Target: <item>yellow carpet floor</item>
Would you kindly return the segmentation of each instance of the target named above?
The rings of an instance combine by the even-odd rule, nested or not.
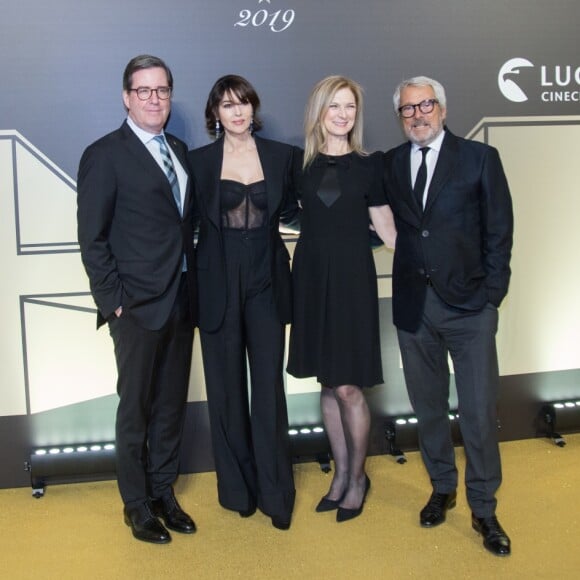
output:
[[[337,525],[334,513],[316,514],[313,508],[326,491],[331,476],[323,473],[315,462],[295,465],[297,500],[291,529],[285,532],[274,529],[268,518],[259,513],[246,520],[218,506],[214,472],[181,476],[175,490],[182,505],[195,518],[199,531],[190,537],[173,533],[173,543],[160,546],[135,541],[123,522],[121,505],[115,481],[48,486],[43,499],[33,499],[29,488],[0,490],[1,525],[0,578],[10,579],[236,579],[403,579],[408,578],[447,579],[575,579],[580,577],[580,434],[566,436],[567,446],[560,449],[546,439],[534,439],[501,444],[504,480],[499,496],[498,518],[512,539],[512,556],[505,558],[494,557],[483,548],[481,538],[472,530],[463,487],[459,489],[458,506],[448,513],[447,522],[433,530],[423,529],[418,525],[418,513],[430,494],[430,486],[418,453],[409,453],[406,465],[398,465],[388,456],[369,457],[367,470],[373,483],[361,518]],[[464,464],[463,450],[458,448],[458,463],[462,477]]]

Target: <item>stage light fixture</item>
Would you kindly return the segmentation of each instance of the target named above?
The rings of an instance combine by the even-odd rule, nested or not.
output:
[[[323,425],[312,424],[310,425],[303,425],[291,426],[288,431],[290,438],[291,455],[295,457],[306,456],[313,456],[319,464],[322,471],[326,473],[331,470],[330,461],[329,443]]]
[[[387,444],[386,449],[386,454],[394,457],[397,463],[403,464],[407,461],[405,454],[402,450],[403,446],[409,449],[417,449],[418,445],[418,439],[416,431],[418,420],[415,415],[401,415],[387,418],[384,424],[384,433]],[[459,426],[459,413],[455,410],[450,410],[449,416],[452,426],[454,442],[461,442],[461,436]]]
[[[576,432],[580,430],[580,401],[575,399],[544,403],[541,408],[536,419],[536,432],[537,436],[544,436],[550,439],[559,447],[563,447],[567,444],[560,432]]]
[[[25,470],[30,472],[32,491],[33,497],[40,498],[44,496],[46,485],[51,484],[91,481],[113,478],[115,474],[115,445],[111,442],[43,447],[32,450],[29,461],[25,461]]]
[[[288,429],[288,434],[292,437],[301,436],[318,436],[325,433],[324,427],[317,425],[305,425],[301,426],[293,426]]]
[[[400,418],[393,421],[387,421],[384,426],[384,433],[387,444],[386,454],[393,456],[398,464],[404,464],[407,460],[403,451],[398,447],[396,442],[397,434],[397,425],[400,426],[406,425],[409,423],[407,419]]]

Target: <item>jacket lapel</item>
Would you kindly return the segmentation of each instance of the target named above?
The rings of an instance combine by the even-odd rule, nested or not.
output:
[[[279,158],[275,156],[272,150],[268,145],[268,143],[255,135],[254,139],[256,143],[258,154],[264,175],[267,189],[267,194],[269,219],[272,219],[276,214],[280,205],[283,188],[281,181],[284,177],[283,173],[280,169],[280,165]]]
[[[177,140],[176,138],[170,135],[166,134],[167,141],[173,153],[174,153],[185,172],[186,176],[186,188],[184,193],[183,191],[183,208],[182,215],[186,216],[191,197],[191,179],[188,170],[187,159],[183,148]]]
[[[413,194],[412,187],[410,164],[411,145],[409,142],[402,145],[396,152],[393,162],[393,167],[395,168],[393,192],[399,192],[399,198],[398,203],[405,215],[409,218],[410,214],[415,217],[417,221],[420,221],[422,213]]]
[[[443,186],[453,173],[453,169],[457,162],[458,158],[457,152],[458,146],[457,140],[453,134],[445,129],[445,135],[431,182],[429,188],[424,212],[428,213],[439,194]]]
[[[168,179],[163,170],[155,160],[147,148],[128,125],[125,121],[121,128],[126,140],[126,145],[130,154],[137,158],[143,167],[150,175],[162,185],[164,192],[175,207],[175,209],[179,214]],[[172,150],[177,154],[175,146],[172,146]],[[177,156],[181,161],[181,157]]]
[[[204,203],[209,220],[218,228],[220,227],[219,185],[222,168],[224,139],[220,138],[206,149],[205,159],[203,159],[202,175],[199,168],[194,177],[199,185],[199,190]],[[269,219],[276,215],[281,202],[283,187],[284,172],[280,170],[280,160],[268,145],[267,141],[256,136],[255,141],[267,188]]]
[[[153,177],[158,180],[164,179],[167,183],[169,192],[171,194],[169,184],[163,171],[156,162],[147,148],[136,135],[126,122],[122,125],[121,130],[125,138],[126,147],[131,155],[138,159],[138,160],[147,172]]]
[[[203,174],[200,176],[196,175],[195,178],[200,182],[200,193],[206,208],[207,216],[212,223],[219,229],[220,225],[219,186],[222,170],[224,139],[222,136],[206,149],[206,154],[203,167]]]

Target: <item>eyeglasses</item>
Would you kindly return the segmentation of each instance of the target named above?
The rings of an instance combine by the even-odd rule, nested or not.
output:
[[[144,101],[148,100],[152,95],[154,91],[156,93],[158,98],[162,100],[166,100],[170,98],[172,91],[172,87],[162,86],[154,89],[147,87],[139,87],[135,89],[130,89],[128,90],[136,92],[138,99]]]
[[[426,114],[431,113],[433,110],[435,105],[440,102],[436,99],[428,99],[416,104],[409,104],[399,107],[398,111],[401,117],[406,118],[410,118],[414,116],[417,108],[419,109],[421,113]]]

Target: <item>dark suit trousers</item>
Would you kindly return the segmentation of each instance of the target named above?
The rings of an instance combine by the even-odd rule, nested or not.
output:
[[[284,330],[276,311],[269,275],[267,232],[227,230],[223,235],[226,265],[227,293],[227,305],[223,323],[217,332],[200,332],[214,456],[218,483],[219,503],[225,508],[237,511],[245,511],[257,506],[267,515],[289,518],[293,509],[295,493],[291,460],[289,453],[287,409],[283,381]],[[251,392],[248,396],[247,360],[249,364],[251,379]]]
[[[422,322],[417,332],[411,333],[398,329],[398,335],[408,392],[418,420],[418,433],[422,457],[436,492],[447,493],[456,489],[458,478],[449,420],[449,378],[448,353],[453,361],[458,399],[459,420],[467,462],[465,476],[467,498],[473,513],[480,518],[495,514],[496,503],[495,494],[501,482],[501,467],[497,435],[497,402],[499,377],[495,338],[498,318],[497,308],[489,304],[482,311],[470,312],[448,306],[437,295],[433,289],[428,287]]]
[[[112,318],[109,322],[110,333],[114,342],[118,374],[117,390],[119,397],[116,422],[116,455],[118,484],[123,501],[128,506],[136,505],[151,497],[160,497],[169,491],[178,473],[179,450],[184,420],[192,352],[193,328],[190,315],[186,275],[182,274],[180,289],[168,321],[160,330],[150,330],[138,326],[127,312],[119,318]]]

